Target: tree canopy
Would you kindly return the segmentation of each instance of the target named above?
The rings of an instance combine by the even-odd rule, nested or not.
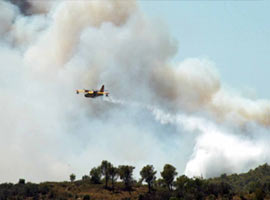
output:
[[[150,194],[151,188],[153,184],[156,179],[156,175],[155,177],[156,171],[154,171],[154,169],[153,165],[146,165],[145,168],[144,166],[140,172],[140,174],[142,178],[141,180],[147,182],[148,186],[148,191]]]
[[[177,175],[176,168],[173,166],[169,164],[166,164],[164,167],[162,172],[161,173],[162,178],[163,178],[165,183],[170,191],[171,189],[172,191],[172,184],[176,175]]]
[[[107,189],[108,185],[109,175],[109,170],[112,166],[113,165],[109,162],[105,160],[103,160],[100,166],[102,176],[103,175],[105,179],[105,186]]]
[[[135,168],[136,167],[125,165],[121,165],[118,167],[119,171],[120,179],[123,180],[123,181],[125,185],[126,189],[131,189],[131,187],[133,179],[133,171]]]

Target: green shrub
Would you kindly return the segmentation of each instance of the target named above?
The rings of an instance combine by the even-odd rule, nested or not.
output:
[[[83,200],[90,200],[91,199],[89,195],[84,195]]]

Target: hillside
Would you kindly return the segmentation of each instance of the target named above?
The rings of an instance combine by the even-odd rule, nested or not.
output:
[[[110,181],[106,189],[105,185],[105,181],[103,178],[100,184],[94,184],[90,177],[75,181],[69,182],[46,182],[38,184],[30,183],[25,183],[24,179],[20,179],[17,184],[7,183],[0,184],[0,200],[13,199],[57,199],[61,200],[68,199],[78,199],[85,200],[89,199],[96,200],[126,200],[131,199],[146,200],[150,199],[159,200],[178,200],[183,199],[187,200],[198,199],[231,199],[238,200],[243,199],[251,200],[270,199],[270,167],[267,163],[245,173],[228,175],[224,174],[216,178],[206,179],[196,178],[190,179],[185,176],[179,176],[173,183],[172,189],[167,189],[163,179],[154,180],[152,192],[148,194],[148,189],[147,185],[142,184],[133,180],[131,188],[127,189],[124,183],[119,181],[115,183],[114,189],[112,189],[112,185]]]

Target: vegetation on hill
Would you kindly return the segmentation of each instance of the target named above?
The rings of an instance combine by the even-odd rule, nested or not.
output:
[[[122,165],[116,167],[107,161],[102,161],[101,165],[91,169],[89,175],[84,175],[81,180],[76,180],[76,174],[70,174],[70,182],[47,182],[38,184],[30,183],[26,183],[24,179],[20,179],[17,184],[7,183],[0,184],[0,200],[41,199],[56,199],[63,200],[67,199],[94,200],[181,200],[212,200],[216,199],[221,200],[257,200],[270,199],[270,166],[265,164],[247,172],[249,173],[227,175],[223,173],[220,177],[208,179],[204,179],[200,177],[189,178],[184,175],[177,176],[176,168],[172,165],[166,164],[160,173],[161,178],[156,180],[156,172],[152,165],[147,165],[140,170],[141,179],[136,181],[133,176],[134,166]]]

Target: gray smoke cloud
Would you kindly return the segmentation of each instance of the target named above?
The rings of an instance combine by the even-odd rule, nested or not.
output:
[[[78,177],[89,172],[92,167],[99,165],[104,158],[115,164],[130,164],[136,166],[136,176],[143,165],[152,164],[160,171],[166,162],[175,165],[180,173],[184,173],[189,176],[199,176],[210,177],[225,173],[242,172],[270,160],[269,155],[269,144],[270,104],[269,100],[248,99],[225,88],[221,82],[214,62],[203,58],[188,58],[174,65],[170,61],[177,51],[177,42],[170,36],[164,23],[150,20],[140,11],[135,1],[106,0],[96,1],[24,1],[29,6],[25,6],[17,1],[0,1],[0,89],[1,93],[0,106],[0,158],[1,162],[0,171],[1,182],[10,181],[14,182],[22,177],[35,182],[50,180],[66,180],[72,172]],[[109,91],[111,98],[89,99],[76,95],[74,90],[82,88],[99,88],[103,83]]]
[[[22,15],[26,15],[26,16],[38,14],[44,14],[48,12],[50,12],[49,11],[54,3],[56,2],[52,1],[48,1],[32,0],[31,0],[6,0],[6,1],[11,3],[17,6]]]

